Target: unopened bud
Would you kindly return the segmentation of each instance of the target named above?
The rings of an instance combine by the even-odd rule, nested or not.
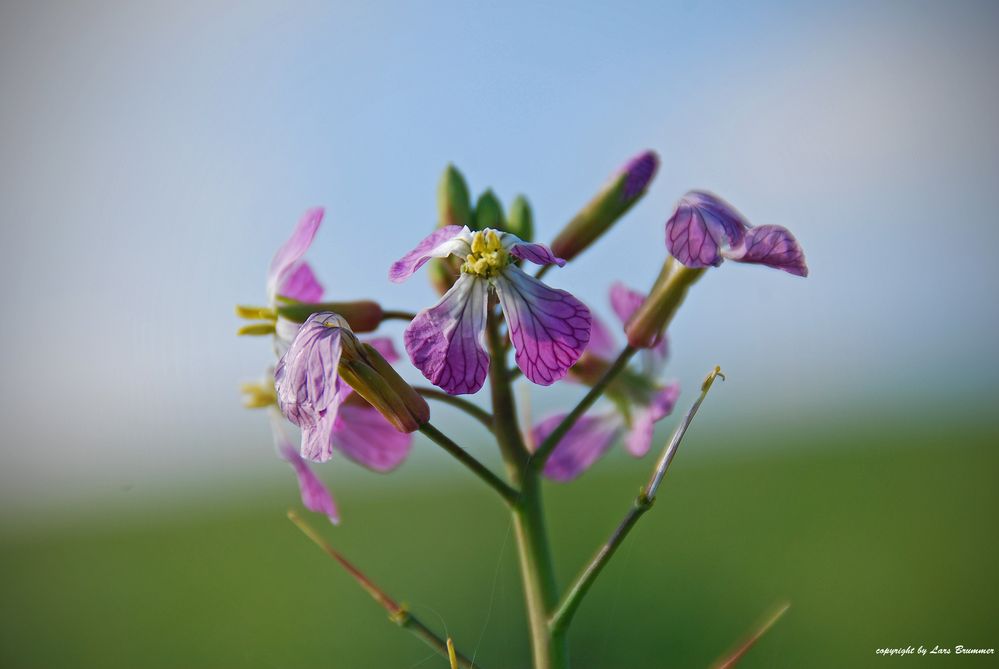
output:
[[[649,348],[656,345],[683,301],[690,286],[698,280],[705,271],[705,268],[691,268],[675,263],[675,267],[670,271],[664,271],[659,278],[646,299],[628,322],[626,329],[629,345],[640,348]]]
[[[274,322],[262,322],[245,325],[237,330],[237,336],[260,336],[273,335],[275,332],[275,326]]]
[[[426,402],[371,345],[358,342],[352,337],[344,337],[338,375],[359,395],[376,409],[400,432],[414,432],[429,421],[430,411]]]
[[[526,198],[522,195],[518,195],[511,204],[510,211],[504,229],[524,241],[529,242],[533,241],[534,234],[533,217],[531,208]]]
[[[438,188],[438,227],[445,227],[451,225],[465,226],[471,224],[471,202],[469,192],[464,178],[458,169],[449,163],[442,176]]]
[[[302,302],[284,301],[277,306],[277,313],[284,318],[296,323],[304,323],[313,313],[324,312],[333,312],[343,317],[348,323],[352,331],[361,333],[374,331],[380,324],[383,318],[383,311],[378,303],[368,300],[349,302],[303,303]]]
[[[652,151],[646,151],[631,159],[577,215],[563,229],[551,244],[551,250],[557,256],[569,261],[584,250],[605,232],[644,195],[657,170],[659,162],[658,156]]]
[[[476,203],[474,215],[474,230],[483,230],[487,228],[502,230],[505,222],[502,206],[499,200],[491,190],[488,189],[480,195]]]

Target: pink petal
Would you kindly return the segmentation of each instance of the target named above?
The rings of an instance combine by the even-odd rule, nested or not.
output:
[[[324,215],[324,208],[318,207],[307,211],[300,220],[291,236],[276,253],[272,260],[268,273],[268,294],[271,299],[277,294],[279,286],[283,284],[287,274],[311,246]]]
[[[365,342],[377,350],[388,363],[395,363],[401,358],[396,349],[392,340],[390,337],[377,337],[366,340]]]
[[[325,514],[333,524],[338,524],[340,519],[334,500],[329,490],[315,474],[287,437],[278,419],[272,421],[275,443],[279,456],[290,464],[296,473],[303,505],[311,511]]]
[[[301,302],[317,302],[322,298],[323,288],[317,279],[309,264],[305,262],[300,262],[286,272],[277,289],[277,294]]]
[[[412,435],[408,433],[401,433],[375,409],[370,406],[346,404],[339,410],[332,434],[333,445],[350,459],[377,472],[387,472],[397,467],[408,455],[412,441]]]
[[[555,264],[561,267],[565,265],[566,261],[554,255],[553,253],[546,245],[538,243],[530,243],[521,241],[511,234],[507,233],[503,236],[509,238],[513,238],[517,240],[512,243],[508,246],[508,250],[511,255],[517,258],[525,260],[538,265],[546,265]]]
[[[625,438],[625,447],[634,457],[642,457],[650,450],[655,423],[671,414],[681,391],[678,383],[674,382],[658,390],[653,397],[649,405],[642,407],[635,407],[632,416],[631,426]]]
[[[807,276],[808,272],[803,251],[794,236],[784,227],[773,225],[762,225],[749,230],[741,244],[727,252],[722,252],[725,257],[739,262],[761,264],[774,268],[780,269],[797,276]]]
[[[561,482],[567,482],[579,476],[607,451],[621,432],[621,421],[616,414],[591,416],[586,414],[578,420],[562,439],[545,464],[544,473],[550,479]],[[540,444],[564,418],[564,414],[549,417],[537,425],[532,431],[532,440],[534,444]]]
[[[527,378],[540,385],[549,385],[563,378],[585,349],[590,337],[591,316],[588,308],[566,291],[551,288],[525,273],[518,267],[510,265],[495,280],[496,290],[505,315],[512,342],[516,351],[516,362]]]
[[[623,325],[627,325],[629,320],[645,300],[646,296],[639,292],[629,288],[620,282],[616,282],[611,286],[610,293],[610,300],[612,308]]]
[[[405,347],[414,365],[434,384],[453,395],[477,392],[483,384],[489,367],[489,358],[482,346],[481,339],[485,327],[488,299],[488,283],[464,272],[437,304],[420,312],[404,332]]]
[[[617,352],[616,347],[616,343],[608,328],[600,318],[596,314],[591,312],[591,323],[590,338],[586,350],[587,355],[591,353],[605,360],[609,360],[613,359]]]
[[[461,240],[458,236],[467,229],[453,225],[439,228],[422,240],[415,248],[392,265],[389,272],[390,280],[397,283],[405,280],[430,259],[434,257],[445,257],[455,252],[461,248]]]

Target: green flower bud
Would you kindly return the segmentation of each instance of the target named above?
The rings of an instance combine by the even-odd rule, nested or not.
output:
[[[426,402],[371,345],[361,343],[352,337],[345,337],[342,341],[342,353],[338,371],[340,377],[359,395],[383,415],[400,432],[414,432],[429,421],[430,411]]]
[[[626,327],[627,337],[630,345],[641,348],[648,348],[654,346],[666,329],[686,295],[687,291],[705,272],[707,268],[690,268],[677,263],[671,263],[671,257],[665,265],[660,275],[647,298],[631,318]]]
[[[445,227],[451,225],[465,226],[471,225],[472,215],[470,195],[464,177],[451,163],[446,168],[439,183],[437,196],[438,206],[438,227]]]
[[[533,216],[531,208],[526,198],[522,195],[518,195],[511,204],[506,226],[504,229],[525,241],[529,242],[533,241],[534,233]]]
[[[297,323],[303,323],[314,313],[329,311],[337,314],[346,319],[352,331],[361,333],[374,331],[381,323],[383,316],[383,311],[378,303],[368,300],[347,302],[303,303],[289,300],[285,298],[279,298],[277,312],[280,316]]]
[[[482,230],[486,228],[491,228],[499,230],[503,230],[505,220],[502,206],[499,200],[489,188],[480,195],[475,207],[473,230]]]
[[[555,255],[569,261],[584,250],[605,232],[644,195],[658,167],[658,157],[653,151],[646,151],[630,160],[604,187],[566,226],[549,246]]]

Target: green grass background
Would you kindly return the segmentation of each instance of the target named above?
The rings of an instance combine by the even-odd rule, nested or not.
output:
[[[583,604],[570,637],[574,668],[706,667],[731,646],[778,601],[791,600],[790,613],[747,655],[742,667],[998,666],[997,657],[877,658],[875,649],[886,645],[999,646],[998,438],[990,418],[933,425],[928,419],[903,428],[826,425],[753,426],[735,434],[693,429],[666,481],[656,506],[640,523]],[[0,667],[447,667],[417,640],[388,622],[384,612],[285,519],[286,508],[298,505],[291,479],[282,476],[209,497],[114,512],[8,521],[0,534]],[[454,463],[441,461],[442,476],[421,477],[405,471],[384,478],[352,469],[350,482],[336,487],[345,523],[337,529],[310,517],[332,542],[432,627],[448,630],[465,653],[474,653],[486,669],[527,667],[528,652],[512,538],[504,508]],[[615,454],[572,485],[549,485],[546,490],[560,579],[563,585],[616,524],[652,465]],[[707,444],[736,439],[740,444],[721,455]]]

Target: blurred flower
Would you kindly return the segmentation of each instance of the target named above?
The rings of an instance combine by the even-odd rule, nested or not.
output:
[[[654,347],[644,351],[639,369],[628,368],[607,388],[607,396],[614,404],[608,410],[582,416],[565,435],[546,462],[544,472],[551,479],[564,482],[574,479],[587,469],[609,449],[617,439],[623,437],[627,451],[635,457],[643,457],[650,449],[655,423],[671,414],[680,391],[676,381],[660,386],[659,379],[668,354],[665,335]],[[591,385],[602,375],[616,354],[614,339],[605,325],[594,315],[590,344],[579,363],[570,370],[570,377]],[[645,298],[642,294],[617,283],[612,286],[610,295],[612,308],[622,323],[626,323]],[[567,414],[551,415],[532,429],[532,444],[540,444],[560,424]]]
[[[683,265],[694,268],[720,265],[723,259],[769,266],[799,276],[807,276],[808,272],[803,251],[794,237],[787,229],[776,225],[750,226],[743,216],[724,200],[708,192],[691,191],[680,200],[675,211],[666,224],[666,242],[669,252]]]
[[[562,378],[580,356],[589,339],[591,320],[589,310],[568,292],[551,288],[527,274],[512,262],[515,258],[541,265],[565,263],[544,245],[525,242],[514,235],[490,229],[473,232],[467,227],[447,226],[429,235],[411,252],[392,265],[389,275],[392,281],[402,282],[429,260],[454,255],[463,260],[460,277],[436,305],[420,312],[407,328],[404,337],[406,348],[414,364],[431,382],[452,394],[475,393],[483,385],[490,361],[481,343],[487,317],[490,291],[496,291],[516,353],[516,362],[527,378],[540,385],[549,385]]]

